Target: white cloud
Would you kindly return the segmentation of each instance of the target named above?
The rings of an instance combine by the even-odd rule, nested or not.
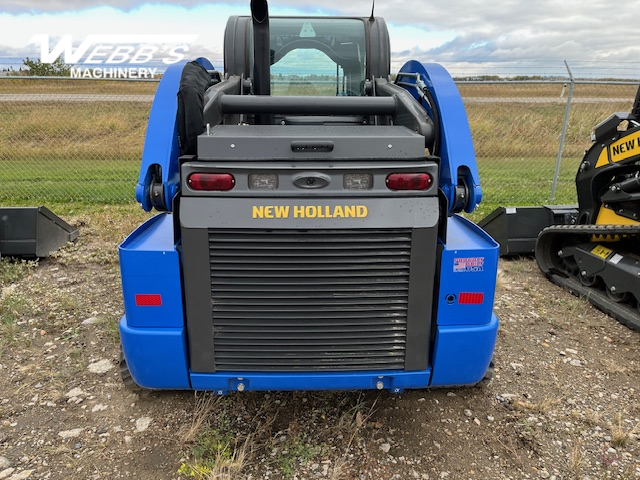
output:
[[[599,62],[609,63],[640,62],[640,32],[634,19],[635,12],[640,11],[640,0],[631,0],[614,8],[610,1],[596,0],[531,1],[511,0],[490,3],[478,0],[433,0],[418,3],[401,0],[378,0],[375,14],[385,18],[389,26],[395,66],[410,55],[419,60],[472,65],[481,62],[500,62],[545,61],[559,64],[564,59],[574,62]],[[228,15],[245,15],[249,13],[249,1],[231,0],[224,3],[202,3],[196,0],[171,1],[155,0],[152,5],[132,0],[83,1],[79,0],[10,0],[4,2],[0,20],[0,55],[34,53],[34,46],[28,43],[33,34],[46,33],[57,35],[71,33],[79,39],[91,33],[196,33],[200,36],[191,51],[206,52],[215,61],[222,58],[222,41],[224,28]],[[372,0],[353,2],[330,0],[309,4],[308,0],[273,0],[269,6],[272,15],[346,15],[369,16]]]

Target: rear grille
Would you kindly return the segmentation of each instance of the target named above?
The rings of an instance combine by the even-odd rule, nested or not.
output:
[[[317,230],[307,231],[271,230],[209,230],[215,370],[244,370],[259,371],[404,369],[405,357],[411,240],[411,230]]]

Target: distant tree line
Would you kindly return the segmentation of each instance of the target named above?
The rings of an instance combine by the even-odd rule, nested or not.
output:
[[[70,76],[72,65],[64,63],[62,57],[58,57],[53,63],[44,63],[39,59],[33,59],[26,57],[23,61],[23,67],[16,71],[12,67],[8,71],[7,75],[18,76]]]

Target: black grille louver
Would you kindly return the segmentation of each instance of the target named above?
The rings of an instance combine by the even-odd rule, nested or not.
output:
[[[216,371],[372,370],[404,370],[405,364],[411,247],[411,229],[383,230],[209,230],[209,238],[215,366]]]

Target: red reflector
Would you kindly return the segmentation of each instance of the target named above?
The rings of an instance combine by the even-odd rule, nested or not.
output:
[[[235,184],[235,179],[232,174],[224,173],[192,173],[188,179],[188,184],[193,190],[210,191],[227,191],[232,189]]]
[[[162,306],[162,299],[160,294],[135,294],[135,302],[136,306]]]
[[[386,184],[389,189],[394,190],[426,190],[432,185],[433,179],[431,175],[427,173],[395,173],[387,175]]]
[[[469,292],[460,292],[459,297],[458,304],[482,304],[484,300],[484,293],[480,292],[475,293]]]

